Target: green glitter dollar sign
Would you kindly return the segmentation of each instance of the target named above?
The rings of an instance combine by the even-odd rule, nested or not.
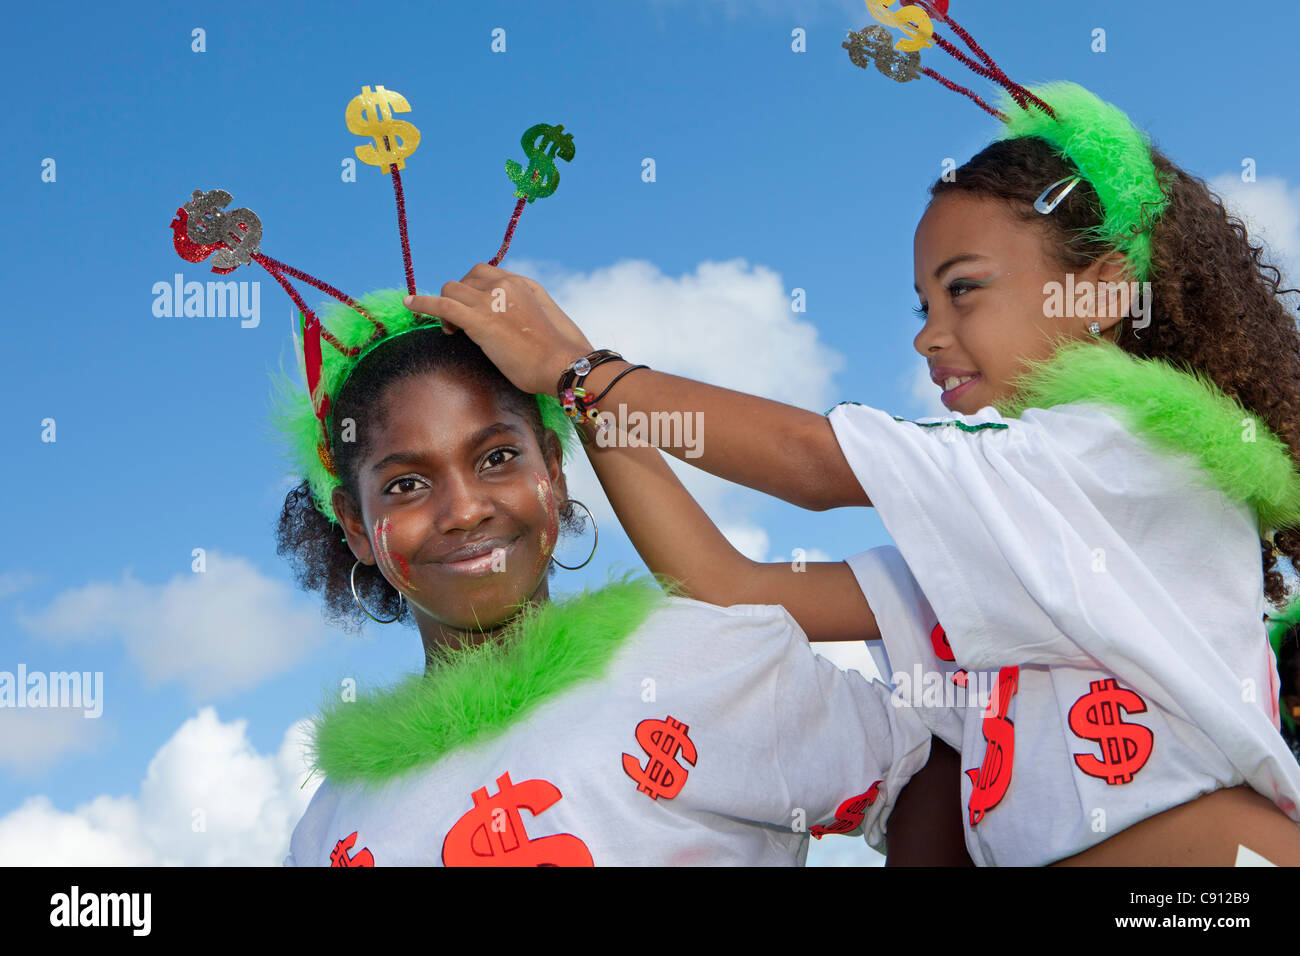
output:
[[[563,125],[554,126],[542,123],[530,127],[521,137],[521,144],[530,161],[527,170],[512,160],[507,160],[506,167],[507,174],[516,187],[515,197],[531,202],[535,199],[547,197],[554,193],[558,185],[560,177],[553,158],[571,161],[574,157],[575,151],[572,134],[564,132]]]

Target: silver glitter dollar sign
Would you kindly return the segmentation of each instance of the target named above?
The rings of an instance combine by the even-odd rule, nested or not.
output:
[[[850,31],[849,39],[840,45],[848,51],[852,63],[866,70],[873,63],[880,73],[897,82],[906,82],[916,79],[919,74],[921,58],[920,51],[904,53],[893,48],[893,39],[888,30],[878,25],[873,25],[861,31]]]
[[[258,252],[262,235],[262,225],[258,216],[249,209],[242,207],[231,210],[223,209],[233,198],[226,190],[215,189],[206,192],[195,190],[190,201],[183,206],[187,216],[186,232],[190,240],[200,245],[224,245],[212,257],[211,264],[225,270],[250,263],[254,254]]]

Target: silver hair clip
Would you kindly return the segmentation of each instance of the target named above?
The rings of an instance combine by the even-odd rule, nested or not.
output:
[[[1077,176],[1063,178],[1047,187],[1034,202],[1035,210],[1043,214],[1049,214],[1070,192],[1083,177]],[[1047,196],[1056,187],[1067,182],[1070,183],[1048,203]]]

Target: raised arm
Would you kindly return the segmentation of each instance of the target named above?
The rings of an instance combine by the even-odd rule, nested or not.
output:
[[[816,562],[799,565],[755,562],[745,557],[730,544],[681,483],[659,451],[651,447],[602,447],[594,441],[594,427],[584,426],[587,452],[602,486],[641,558],[652,571],[673,577],[682,583],[687,596],[723,607],[739,604],[782,604],[812,641],[879,640],[877,623],[850,568],[843,562]]]
[[[623,405],[628,413],[700,415],[705,438],[697,447],[664,446],[664,450],[688,463],[723,478],[772,495],[811,511],[851,505],[870,506],[870,502],[848,465],[825,416],[784,404],[643,368],[622,378],[603,401],[601,411]],[[562,371],[574,360],[593,351],[585,336],[534,280],[479,263],[460,281],[445,284],[441,296],[413,296],[407,306],[418,313],[438,316],[469,334],[507,377],[524,391],[553,394]],[[609,361],[597,367],[585,380],[589,392],[599,393],[629,364]]]

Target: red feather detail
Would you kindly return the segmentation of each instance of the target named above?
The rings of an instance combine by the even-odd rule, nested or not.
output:
[[[321,378],[322,364],[321,324],[316,315],[308,310],[306,323],[304,328],[303,343],[305,367],[309,395],[314,397]],[[318,407],[316,416],[323,419],[321,411]]]

